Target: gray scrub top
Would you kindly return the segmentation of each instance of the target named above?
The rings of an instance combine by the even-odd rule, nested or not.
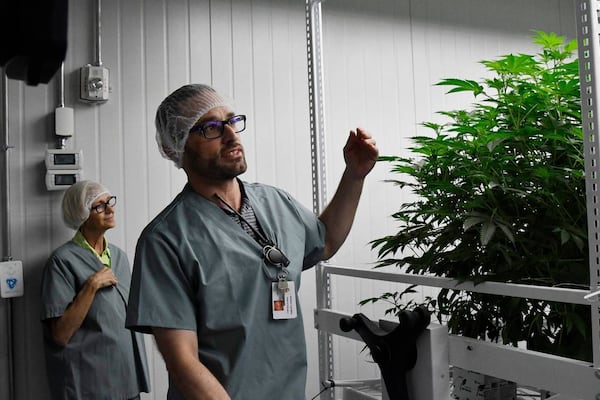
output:
[[[111,259],[111,268],[119,282],[117,286],[104,288],[97,292],[87,315],[82,324],[65,347],[58,346],[52,341],[48,324],[44,322],[44,337],[47,372],[51,395],[54,400],[61,399],[130,399],[142,392],[149,392],[150,386],[143,335],[125,329],[126,303],[128,297],[131,276],[130,267],[126,254],[116,246],[109,244]],[[42,311],[41,320],[45,320],[61,316],[89,277],[103,266],[99,259],[93,253],[70,241],[55,250],[48,260],[43,271],[41,289]]]
[[[306,350],[302,317],[299,307],[297,319],[273,320],[271,306],[271,282],[275,281],[279,270],[263,261],[262,247],[216,204],[198,195],[188,186],[145,228],[137,244],[126,326],[144,332],[151,332],[152,326],[196,331],[199,345],[199,359],[215,376],[234,400],[252,400],[282,398],[288,400],[305,399],[306,367]],[[266,185],[244,183],[244,188],[265,236],[274,241],[289,258],[288,277],[299,289],[302,270],[312,266],[321,259],[324,243],[325,228],[315,215],[282,190]],[[171,380],[167,399],[183,399]]]

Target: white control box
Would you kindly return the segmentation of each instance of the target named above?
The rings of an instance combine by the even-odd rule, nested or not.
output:
[[[8,261],[6,262],[0,262],[0,296],[3,298],[9,298],[23,296],[24,292],[23,270],[21,261]]]
[[[109,71],[106,67],[100,66],[96,66],[88,64],[80,69],[80,97],[83,101],[99,103],[106,102],[109,97]]]
[[[51,191],[56,190],[64,190],[83,179],[83,170],[70,170],[52,169],[48,169],[46,173],[45,179],[47,190]]]
[[[72,108],[62,106],[55,109],[55,134],[60,137],[69,137],[73,136],[74,132],[74,112],[73,108]]]
[[[49,149],[46,151],[45,164],[47,169],[72,170],[77,170],[83,168],[83,156],[81,150],[53,149]]]

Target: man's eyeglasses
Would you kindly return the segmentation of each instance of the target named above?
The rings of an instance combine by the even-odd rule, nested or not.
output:
[[[100,204],[91,207],[91,210],[93,210],[97,213],[101,213],[105,212],[107,206],[115,207],[116,203],[116,196],[112,196],[105,202],[101,202]]]
[[[213,120],[215,121],[208,121],[195,126],[190,129],[189,133],[198,132],[207,139],[215,139],[221,137],[223,134],[225,125],[229,125],[233,129],[235,133],[238,133],[244,131],[246,126],[246,115],[236,115],[224,121]]]

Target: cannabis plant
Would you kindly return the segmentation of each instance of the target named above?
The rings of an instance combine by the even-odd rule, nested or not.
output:
[[[471,91],[476,101],[465,109],[441,112],[447,123],[423,123],[432,134],[412,137],[411,157],[386,156],[398,178],[391,180],[398,187],[414,191],[416,200],[403,204],[392,217],[400,224],[398,233],[371,241],[372,247],[378,250],[378,266],[396,265],[407,272],[448,277],[463,281],[495,281],[550,286],[589,287],[584,164],[578,63],[574,55],[576,43],[555,34],[536,31],[533,41],[540,49],[538,54],[512,54],[481,62],[492,76],[478,81],[463,79],[445,79],[436,84],[449,87],[447,94]],[[590,310],[585,306],[506,297],[443,289],[430,305],[435,306],[438,319],[445,322],[452,333],[510,344],[526,341],[528,348],[587,360],[591,358]],[[376,299],[368,299],[362,302],[397,299],[391,292]]]

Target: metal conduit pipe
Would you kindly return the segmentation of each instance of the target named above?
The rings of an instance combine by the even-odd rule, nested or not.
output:
[[[64,65],[64,61],[61,65],[60,73],[59,78],[59,107],[65,107],[65,78]]]
[[[4,198],[2,199],[4,207],[2,211],[3,212],[3,216],[2,220],[4,221],[2,236],[3,240],[3,251],[5,254],[3,257],[3,261],[8,261],[12,260],[11,253],[11,239],[9,233],[10,219],[10,215],[9,211],[10,207],[9,174],[9,162],[8,151],[11,147],[9,143],[8,106],[8,93],[7,86],[8,80],[5,73],[1,74],[3,79],[2,86],[3,109],[2,110],[3,132],[3,141],[0,147],[3,153],[4,171],[5,174],[2,183],[2,193],[4,194]]]
[[[97,0],[96,27],[96,57],[97,55],[96,64],[98,66],[102,66],[101,49],[101,16],[102,4],[101,0]]]
[[[10,185],[9,162],[9,151],[11,147],[9,143],[8,104],[8,89],[7,91],[8,80],[3,69],[2,74],[2,112],[3,130],[2,135],[3,141],[0,145],[3,155],[3,164],[4,176],[1,183],[3,196],[2,201],[2,230],[1,235],[3,239],[2,248],[3,255],[1,261],[12,261],[11,251],[10,222]],[[14,372],[13,335],[12,298],[6,299],[7,304],[6,321],[5,325],[7,340],[8,374],[8,386],[9,400],[14,400],[15,387]]]
[[[64,61],[61,65],[59,79],[59,108],[65,108],[65,82]],[[62,135],[57,137],[57,149],[63,149],[66,147],[66,143],[67,137]]]

